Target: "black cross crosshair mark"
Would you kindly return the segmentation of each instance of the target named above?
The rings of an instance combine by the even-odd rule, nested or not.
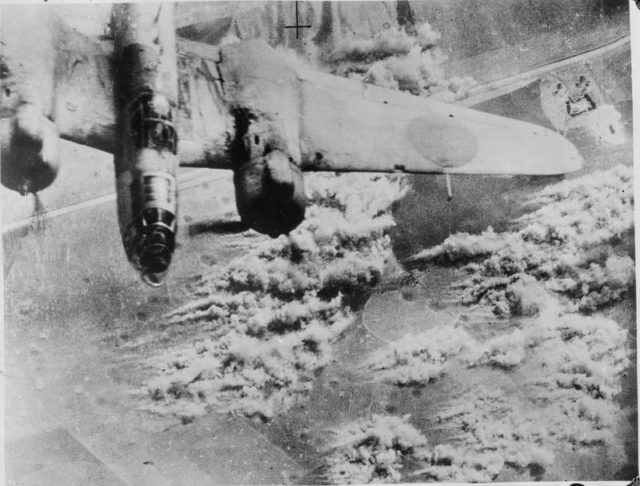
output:
[[[298,5],[298,1],[296,1],[295,4],[295,17],[296,15],[295,25],[287,25],[283,27],[288,28],[295,28],[296,30],[296,39],[300,38],[299,37],[299,30],[303,28],[310,28],[313,26],[309,25],[303,25],[299,24],[299,16]]]

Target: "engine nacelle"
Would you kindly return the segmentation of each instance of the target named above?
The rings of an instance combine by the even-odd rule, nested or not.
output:
[[[19,106],[14,117],[0,119],[0,129],[1,163],[0,176],[2,185],[23,195],[39,192],[49,186],[56,178],[59,168],[59,141],[57,131],[53,122],[46,118],[36,106],[30,103],[25,103]]]
[[[237,209],[244,223],[257,231],[273,237],[288,233],[300,224],[304,219],[306,204],[302,171],[286,154],[279,150],[274,150],[263,156],[254,158],[240,166],[234,173],[234,179]]]

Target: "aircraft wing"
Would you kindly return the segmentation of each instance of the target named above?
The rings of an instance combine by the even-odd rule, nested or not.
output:
[[[260,41],[245,41],[221,49],[220,73],[226,79],[227,95],[231,102],[273,123],[282,124],[280,131],[288,136],[283,149],[295,157],[299,152],[303,171],[353,171],[500,175],[505,174],[543,175],[563,174],[581,168],[581,158],[576,148],[561,135],[540,126],[375,86],[358,81],[321,73],[298,62],[290,62],[285,67],[275,51]]]
[[[488,174],[560,174],[579,168],[581,159],[576,149],[563,137],[539,126],[333,76],[287,62],[282,56],[261,41],[245,41],[221,48],[181,39],[178,46],[179,98],[177,127],[181,165],[227,169],[232,168],[227,147],[234,136],[237,120],[230,113],[233,108],[254,111],[263,119],[285,131],[287,151],[299,160],[304,170]],[[110,152],[114,151],[115,127],[109,41],[97,41],[61,25],[56,25],[55,87],[50,116],[62,138]],[[3,54],[9,66],[12,54],[20,63],[26,57],[7,48]]]
[[[309,72],[300,75],[303,112],[301,116],[301,144],[303,148],[303,166],[305,170],[364,171],[425,173],[478,174],[533,174],[548,175],[565,173],[581,168],[581,158],[575,147],[562,136],[543,127],[454,105],[390,90],[338,77]]]

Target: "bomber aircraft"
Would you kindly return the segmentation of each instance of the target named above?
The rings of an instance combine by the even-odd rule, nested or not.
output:
[[[178,166],[233,170],[237,209],[245,225],[273,237],[290,232],[303,220],[305,212],[304,171],[349,171],[501,175],[555,175],[577,170],[582,164],[577,149],[560,134],[536,125],[322,73],[290,61],[263,41],[253,39],[218,46],[177,37],[173,4],[169,3],[114,4],[108,36],[88,37],[68,26],[63,19],[38,6],[3,6],[1,69],[1,184],[23,194],[40,192],[52,183],[59,169],[58,143],[59,137],[114,154],[119,224],[126,255],[147,284],[160,285],[169,266],[176,243],[178,201],[176,173]]]

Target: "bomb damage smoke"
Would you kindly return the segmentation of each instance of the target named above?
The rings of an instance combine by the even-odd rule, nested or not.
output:
[[[442,65],[447,57],[435,46],[441,35],[434,31],[427,22],[415,28],[412,35],[402,30],[389,29],[375,35],[372,39],[364,39],[355,37],[342,39],[331,53],[320,53],[320,63],[334,74],[359,79],[369,83],[391,89],[397,89],[421,96],[434,96],[439,99],[452,102],[465,96],[470,88],[476,84],[472,77],[445,79]]]
[[[397,482],[403,460],[414,464],[411,476],[417,480],[460,481],[492,481],[506,466],[542,471],[554,461],[554,449],[559,442],[582,446],[601,445],[624,455],[615,436],[620,409],[614,398],[621,390],[620,378],[630,364],[627,332],[611,318],[583,315],[620,299],[634,284],[634,263],[622,242],[631,236],[633,222],[632,167],[619,167],[549,187],[534,196],[531,202],[542,206],[516,221],[522,229],[499,234],[490,230],[480,235],[456,234],[437,247],[422,252],[413,259],[449,265],[465,265],[471,277],[461,283],[464,302],[490,308],[495,314],[521,317],[509,329],[481,342],[472,335],[476,322],[460,323],[455,327],[440,323],[419,335],[410,335],[372,353],[364,363],[376,378],[403,386],[420,386],[444,378],[450,365],[465,368],[489,367],[512,373],[519,382],[518,392],[505,398],[502,391],[481,386],[467,393],[437,419],[462,432],[453,443],[428,446],[426,437],[415,439],[417,432],[407,421],[403,426],[412,429],[405,447],[395,435],[398,418],[379,416],[340,428],[329,463],[328,478],[334,482],[357,483],[383,479]]]
[[[378,282],[390,251],[385,229],[392,225],[392,219],[381,208],[387,208],[404,193],[401,178],[344,176],[338,177],[317,175],[309,178],[311,204],[305,222],[287,237],[265,242],[245,256],[236,259],[218,274],[212,275],[202,283],[198,292],[206,296],[173,312],[170,318],[175,325],[204,321],[211,329],[197,347],[178,353],[167,373],[150,385],[158,405],[173,404],[180,415],[185,400],[192,404],[189,409],[203,414],[209,404],[267,418],[285,410],[297,397],[310,389],[314,373],[330,361],[331,344],[354,319],[344,296],[353,294]]]
[[[496,234],[491,228],[478,235],[453,234],[441,244],[411,257],[414,263],[462,268],[467,274],[456,285],[462,302],[471,307],[470,319],[453,323],[434,323],[425,332],[392,342],[362,357],[361,366],[372,380],[404,387],[423,387],[446,378],[450,370],[488,370],[508,374],[519,383],[518,391],[506,397],[503,389],[477,386],[451,401],[434,417],[456,433],[448,443],[431,443],[428,431],[420,430],[409,416],[374,414],[332,429],[325,456],[324,480],[334,483],[421,481],[492,481],[507,467],[537,475],[553,464],[560,444],[603,447],[623,457],[616,434],[621,409],[615,398],[621,390],[621,376],[631,363],[626,330],[600,310],[631,294],[634,285],[632,168],[618,167],[547,187],[526,201],[531,210],[512,224],[511,230]],[[199,340],[152,359],[151,364],[161,370],[148,384],[147,408],[160,413],[173,413],[185,422],[210,410],[227,410],[267,421],[307,398],[317,374],[332,361],[332,346],[354,320],[364,298],[379,281],[392,255],[388,229],[394,224],[390,207],[407,193],[407,180],[403,176],[315,175],[306,178],[310,203],[305,222],[287,237],[259,242],[254,249],[202,279],[195,291],[195,299],[166,316],[169,325],[196,328]],[[349,39],[329,53],[320,53],[318,63],[331,72],[422,95],[436,95],[452,101],[474,83],[471,79],[443,80],[440,57],[434,47],[439,35],[426,24],[409,33],[390,29],[371,39]],[[488,325],[487,314],[509,322],[480,337],[475,328]]]
[[[541,208],[521,218],[515,223],[523,228],[512,233],[498,235],[490,228],[480,235],[457,234],[449,238],[441,245],[424,251],[412,258],[416,260],[450,263],[473,261],[466,266],[472,276],[460,285],[465,291],[465,301],[469,303],[482,302],[492,305],[495,313],[505,315],[535,312],[536,302],[530,301],[535,281],[546,280],[546,288],[565,297],[564,305],[573,310],[592,311],[622,297],[634,283],[634,262],[629,254],[633,228],[633,168],[624,166],[618,166],[611,170],[597,173],[547,188],[531,200],[531,204],[542,204]]]

